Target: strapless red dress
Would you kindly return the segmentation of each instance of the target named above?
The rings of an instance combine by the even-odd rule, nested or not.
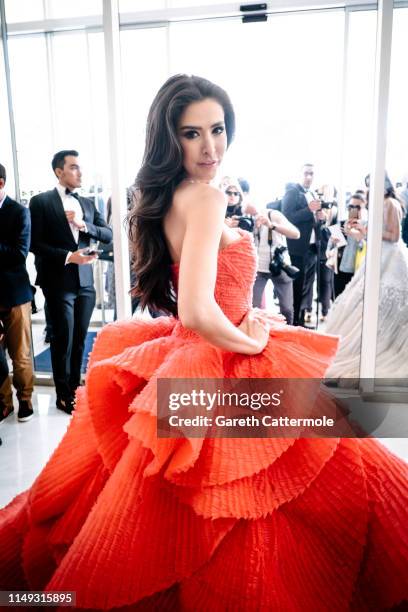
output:
[[[109,325],[99,333],[92,353],[85,386],[78,390],[76,408],[66,435],[29,491],[18,496],[0,514],[0,589],[76,591],[76,608],[175,611],[307,611],[387,610],[408,598],[408,503],[407,466],[373,439],[157,439],[156,431],[156,378],[240,377],[314,378],[323,376],[336,351],[336,338],[279,324],[271,330],[269,343],[261,355],[247,356],[221,351],[186,329],[174,318],[162,317],[150,322],[134,320]],[[227,316],[237,325],[251,305],[251,291],[255,273],[255,256],[249,233],[220,252],[215,298]]]

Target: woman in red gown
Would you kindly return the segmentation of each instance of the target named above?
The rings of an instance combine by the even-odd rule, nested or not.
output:
[[[408,599],[408,505],[407,466],[373,439],[225,439],[163,439],[156,434],[156,383],[158,378],[322,378],[336,351],[337,339],[276,321],[267,314],[250,308],[256,268],[254,249],[249,233],[238,234],[224,224],[225,198],[211,183],[234,134],[234,113],[225,91],[201,78],[181,75],[170,78],[157,94],[149,113],[145,157],[137,181],[140,197],[131,215],[130,226],[136,258],[137,288],[143,304],[174,314],[151,321],[130,320],[108,325],[97,337],[84,386],[78,390],[75,412],[66,435],[30,490],[18,496],[0,514],[0,589],[76,591],[76,608],[96,610],[267,611],[388,610]]]

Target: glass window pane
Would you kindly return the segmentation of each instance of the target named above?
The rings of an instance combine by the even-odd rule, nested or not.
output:
[[[90,85],[90,93],[92,113],[88,120],[92,123],[93,172],[94,176],[94,182],[98,184],[102,188],[105,195],[105,202],[110,193],[110,168],[109,145],[109,125],[107,100],[104,41],[103,32],[99,33],[88,34],[89,67]]]
[[[28,205],[29,201],[34,194],[49,189],[56,183],[51,167],[53,147],[49,90],[45,35],[9,39],[9,52],[18,158],[21,201]],[[34,363],[38,352],[37,341],[40,337],[42,343],[43,324],[35,325],[37,319],[44,320],[44,299],[41,291],[38,286],[35,297],[38,312],[33,317]],[[27,268],[31,282],[34,286],[36,275],[33,253],[29,253],[27,260]]]
[[[408,161],[407,148],[408,118],[407,114],[408,102],[408,92],[404,83],[406,66],[406,59],[408,55],[408,40],[407,36],[408,20],[408,8],[394,9],[393,26],[393,35],[390,78],[390,94],[388,120],[387,153],[387,166],[392,180],[399,182],[408,182]]]
[[[97,15],[102,14],[102,0],[49,0],[49,12],[48,17],[55,18],[76,17],[80,16]]]
[[[166,0],[119,0],[119,13],[130,13],[140,11],[148,11],[158,9],[162,9],[166,8]]]
[[[6,0],[5,5],[6,15],[6,19],[9,24],[15,22],[22,22],[34,20],[42,20],[44,17],[44,5],[43,0]]]
[[[211,5],[221,4],[220,0],[167,0],[168,8],[191,7],[195,7]]]
[[[52,38],[53,60],[53,91],[55,103],[55,125],[54,146],[55,150],[72,149],[79,150],[83,175],[83,187],[91,185],[93,181],[92,173],[93,163],[92,117],[91,98],[91,86],[89,76],[87,41],[85,32],[72,34],[56,35]],[[76,73],[73,79],[72,75],[73,69]]]
[[[373,103],[376,44],[376,27],[377,15],[376,11],[360,11],[351,13],[350,18],[349,41],[349,50],[347,62],[347,70],[348,78],[347,82],[344,135],[345,141],[344,168],[344,174],[347,179],[345,187],[347,191],[353,192],[359,187],[364,187],[364,178],[369,171],[369,166],[372,160]]]
[[[120,31],[121,47],[122,75],[124,94],[124,106],[126,157],[126,180],[129,185],[133,183],[137,172],[140,166],[144,148],[147,113],[154,96],[167,77],[166,42],[166,28],[153,28],[144,30],[140,29]],[[148,62],[144,61],[145,57],[149,58]]]
[[[10,67],[13,97],[20,180],[20,188],[22,197],[29,197],[35,193],[47,189],[53,182],[53,175],[50,164],[53,150],[50,118],[51,114],[49,94],[45,37],[41,35],[9,39],[9,47]]]
[[[336,182],[338,178],[341,107],[341,83],[344,15],[340,12],[315,14],[274,16],[264,23],[242,24],[241,19],[174,23],[170,25],[170,73],[187,72],[207,77],[226,89],[234,103],[238,121],[236,138],[227,157],[226,173],[245,176],[253,185],[253,197],[262,205],[281,195],[286,182],[293,180],[304,160],[316,162],[316,181]],[[294,41],[301,53],[284,53],[289,41]],[[220,45],[231,52],[219,53]]]
[[[6,190],[10,197],[15,198],[15,190],[13,169],[10,130],[8,106],[6,83],[5,75],[3,68],[0,71],[0,132],[1,136],[0,155],[0,163],[6,168],[7,176]],[[0,51],[0,66],[4,67],[3,50],[1,46]]]

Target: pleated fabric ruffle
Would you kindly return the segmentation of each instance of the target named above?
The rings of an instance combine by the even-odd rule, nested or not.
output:
[[[158,439],[156,432],[156,383],[158,378],[213,378],[234,377],[321,378],[335,353],[338,339],[276,324],[271,331],[269,343],[262,354],[251,357],[223,352],[183,329],[175,319],[161,317],[152,322],[134,321],[109,325],[98,335],[92,355],[85,386],[78,390],[74,415],[64,438],[29,491],[21,495],[0,512],[0,589],[75,590],[78,608],[86,610],[262,611],[388,610],[408,599],[408,508],[407,465],[371,439]],[[239,254],[246,263],[230,317],[236,324],[248,305],[240,284],[250,284],[253,275],[248,238],[244,238],[220,255],[219,273],[230,294]],[[218,300],[229,303],[219,287]]]

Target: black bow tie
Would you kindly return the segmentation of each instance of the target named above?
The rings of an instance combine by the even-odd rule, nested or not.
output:
[[[79,197],[78,194],[72,191],[67,188],[65,190],[65,194],[68,195],[69,195],[75,198],[79,201]]]

